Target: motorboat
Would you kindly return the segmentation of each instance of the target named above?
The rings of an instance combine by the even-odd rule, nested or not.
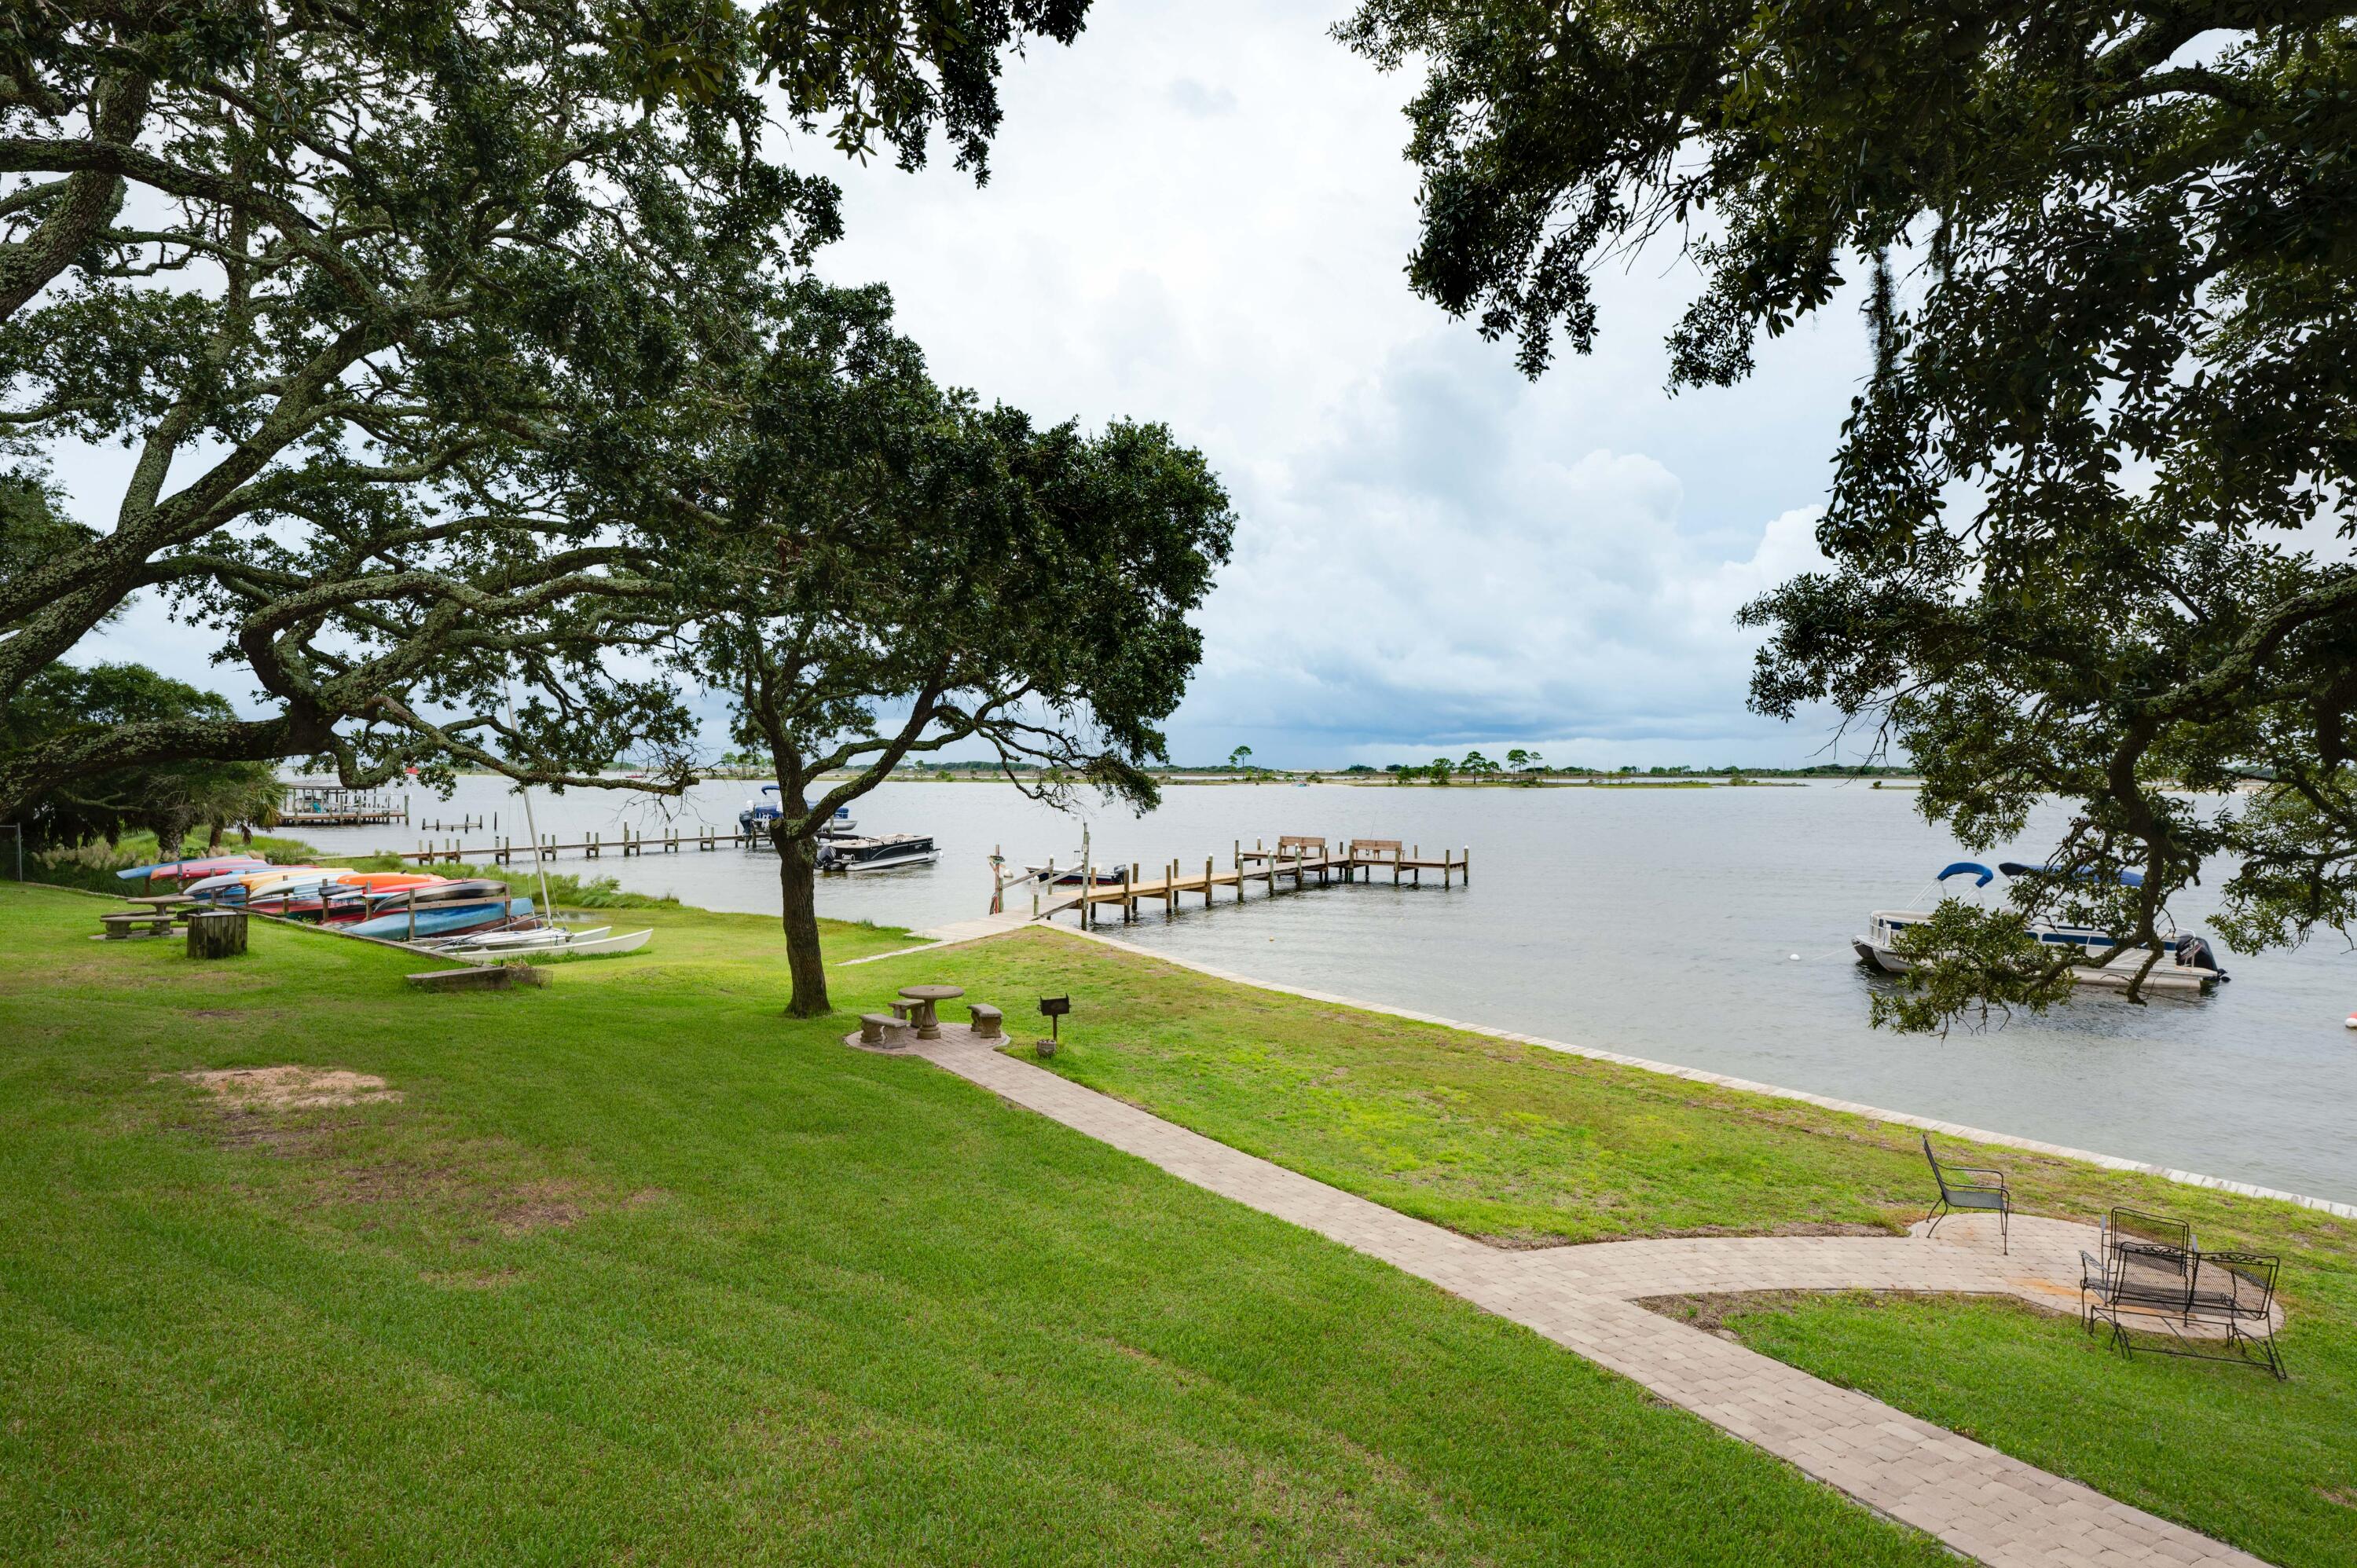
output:
[[[2229,977],[2219,966],[2211,943],[2198,934],[2169,929],[2158,933],[2164,952],[2141,983],[2149,989],[2176,993],[2203,993]],[[1929,910],[1877,910],[1870,915],[1867,933],[1853,938],[1853,946],[1862,962],[1886,973],[1904,973],[1914,965],[1897,947],[1901,932],[1933,918]],[[2042,943],[2056,949],[2068,949],[2092,960],[2117,945],[2119,940],[2103,929],[2033,919],[2027,929]],[[2140,947],[2123,951],[2107,962],[2074,963],[2069,972],[2077,983],[2122,989],[2133,983],[2150,950]],[[1958,862],[1943,869],[1933,881],[1942,886],[1953,876],[1973,876],[1975,888],[1986,887],[1997,874],[1976,863]],[[2051,868],[2004,862],[1998,870],[2009,876],[2051,876],[2070,875]],[[2125,886],[2141,886],[2141,874],[2130,870],[2120,874]]]
[[[1026,881],[1038,883],[1044,887],[1078,887],[1090,874],[1077,859],[1072,863],[1059,866],[1052,862],[1043,865],[1027,864],[1024,868],[1028,875]],[[1118,869],[1098,866],[1093,869],[1093,881],[1100,886],[1118,885],[1122,877]]]
[[[860,874],[934,863],[940,856],[930,835],[903,833],[876,837],[832,837],[818,845],[817,869],[823,873]]]
[[[739,832],[746,836],[766,841],[771,826],[781,814],[780,806],[773,800],[757,797],[748,800],[738,818]],[[856,833],[856,824],[846,806],[837,808],[831,818],[819,828],[818,837],[823,841],[832,838],[849,837]],[[761,796],[776,796],[779,792],[778,785],[762,786]]]

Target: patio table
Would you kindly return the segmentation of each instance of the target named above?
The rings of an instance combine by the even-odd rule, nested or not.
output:
[[[942,984],[917,984],[900,987],[898,995],[918,1004],[914,1023],[917,1037],[923,1040],[939,1039],[941,1033],[936,1009],[938,1003],[961,997],[964,994],[963,987]]]

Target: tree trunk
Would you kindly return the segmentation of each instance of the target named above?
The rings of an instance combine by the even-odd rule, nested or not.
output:
[[[816,849],[814,839],[805,836],[790,837],[781,832],[773,836],[780,860],[784,929],[792,990],[788,1014],[796,1018],[822,1016],[830,1010],[814,903]]]
[[[244,910],[203,910],[190,917],[187,930],[187,952],[193,959],[218,959],[243,953],[247,950],[248,916]]]

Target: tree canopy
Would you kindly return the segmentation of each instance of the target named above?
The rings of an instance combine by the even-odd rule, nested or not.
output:
[[[1921,808],[1975,848],[2018,836],[2041,797],[2075,804],[2052,875],[2017,884],[2018,910],[2099,923],[2158,962],[2169,897],[2212,867],[2225,877],[2222,931],[2238,946],[2297,940],[2357,917],[2357,785],[2349,725],[2357,690],[2357,575],[2347,564],[2357,432],[2357,40],[2345,3],[1870,5],[1856,0],[1623,0],[1545,6],[1512,0],[1367,0],[1341,35],[1382,67],[1422,69],[1409,148],[1423,175],[1421,236],[1407,270],[1416,290],[1515,345],[1523,370],[1542,374],[1558,341],[1586,352],[1598,329],[1594,270],[1668,235],[1699,271],[1698,293],[1669,340],[1673,385],[1727,383],[1751,372],[1756,344],[1856,292],[1871,327],[1872,360],[1842,434],[1819,542],[1833,564],[1761,596],[1743,618],[1767,633],[1751,689],[1756,708],[1783,717],[1824,700],[1921,768]],[[1951,919],[1924,986],[1885,1014],[1905,1026],[1934,1026],[1985,1002],[2044,1004],[2068,983],[2003,917]]]
[[[664,580],[674,585],[684,627],[672,645],[672,662],[730,704],[737,741],[766,757],[780,789],[775,827],[797,1013],[825,1010],[811,884],[819,828],[909,758],[961,745],[987,748],[1019,789],[1059,799],[1084,784],[1143,805],[1157,795],[1146,764],[1166,757],[1160,721],[1177,706],[1201,650],[1189,619],[1226,556],[1232,523],[1224,491],[1200,456],[1157,425],[1117,423],[1093,435],[935,386],[915,346],[894,331],[885,293],[802,285],[748,326],[748,353],[709,364],[696,389],[612,449],[631,455],[608,479],[664,523]]]
[[[195,825],[211,826],[216,843],[223,830],[242,823],[265,827],[274,821],[281,796],[273,767],[262,763],[195,759],[124,768],[81,777],[27,800],[16,819],[32,847],[75,847],[99,839],[113,844],[127,829],[147,829],[170,854]],[[135,664],[102,664],[84,669],[59,663],[40,671],[0,712],[0,746],[11,750],[39,746],[57,737],[121,726],[178,721],[228,722],[235,715],[225,699]]]
[[[610,428],[610,411],[671,395],[698,341],[838,231],[833,185],[775,161],[762,75],[781,82],[791,119],[859,150],[879,138],[912,164],[936,122],[976,174],[994,126],[999,56],[1031,37],[1070,39],[1085,8],[1078,0],[826,0],[746,14],[715,0],[664,0],[627,7],[514,0],[412,0],[351,8],[260,0],[19,9],[0,29],[0,457],[38,458],[67,440],[128,446],[134,462],[113,515],[99,530],[0,512],[0,701],[5,701],[143,589],[159,592],[252,678],[267,716],[187,712],[105,731],[83,729],[0,757],[0,812],[64,781],[132,764],[327,754],[357,783],[412,760],[452,757],[576,782],[629,741],[676,751],[689,725],[669,686],[608,656],[660,639],[644,540],[574,485],[581,430]],[[501,714],[510,678],[530,693],[512,728]]]

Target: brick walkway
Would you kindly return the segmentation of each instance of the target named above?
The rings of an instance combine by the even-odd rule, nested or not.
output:
[[[1494,1249],[1237,1151],[997,1051],[954,1026],[912,1052],[1017,1104],[1158,1165],[1179,1178],[1374,1256],[1556,1341],[1892,1518],[1932,1534],[1954,1550],[1995,1565],[2258,1564],[2258,1559],[1635,1304],[1636,1298],[1712,1291],[1854,1287],[2009,1293],[2046,1305],[2076,1304],[2077,1251],[2094,1239],[2091,1229],[2029,1217],[2015,1219],[2011,1256],[2000,1256],[1993,1227],[1951,1219],[1934,1238],[1730,1238],[1607,1243],[1521,1251]]]

